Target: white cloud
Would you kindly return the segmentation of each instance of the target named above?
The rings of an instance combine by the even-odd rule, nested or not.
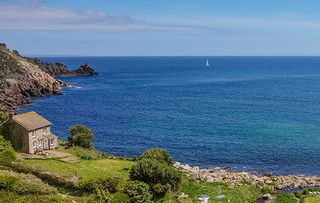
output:
[[[219,35],[269,35],[272,29],[283,28],[287,29],[294,28],[312,28],[310,29],[320,28],[320,22],[305,21],[299,16],[289,13],[285,13],[276,17],[270,18],[260,18],[256,17],[250,18],[227,16],[196,16],[188,18],[183,18],[174,16],[168,17],[162,16],[157,19],[157,17],[145,17],[148,21],[138,19],[123,15],[110,15],[106,13],[93,10],[84,10],[80,11],[67,8],[45,6],[41,0],[21,0],[16,3],[0,3],[0,30],[90,30],[113,31],[145,31],[198,33],[207,32]]]
[[[127,28],[140,26],[138,25],[140,24],[133,19],[127,16],[114,16],[106,14],[102,12],[92,11],[94,10],[76,11],[65,8],[56,8],[46,7],[41,4],[37,5],[29,5],[0,4],[0,29],[64,29],[68,30],[73,29],[106,29],[123,28],[126,26]]]
[[[139,20],[126,15],[110,15],[106,13],[93,10],[86,10],[78,11],[66,8],[50,7],[44,6],[41,0],[33,0],[31,1],[18,1],[21,3],[12,4],[4,3],[0,4],[0,30],[15,30],[13,29],[22,30],[84,30],[123,31],[129,30],[132,31],[153,31],[176,32],[198,31],[209,30],[213,31],[216,30],[206,27],[165,24],[149,23],[143,20]]]

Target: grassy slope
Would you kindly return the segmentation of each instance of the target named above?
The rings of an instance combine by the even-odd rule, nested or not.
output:
[[[87,201],[92,199],[89,197],[73,197],[60,194],[41,195],[37,195],[33,194],[23,195],[17,194],[13,192],[2,190],[0,190],[0,203],[6,203],[10,202],[11,203],[63,203],[75,201],[78,203],[84,203],[89,202]]]
[[[184,201],[189,202],[197,202],[198,197],[203,194],[209,195],[211,198],[210,202],[231,202],[235,203],[248,202],[256,202],[256,199],[260,196],[260,191],[254,187],[250,186],[232,186],[227,184],[217,183],[213,183],[197,181],[192,179],[184,179],[181,191],[188,194],[189,198]],[[215,199],[215,197],[220,195],[225,195],[225,198],[221,199]]]
[[[30,160],[24,160],[27,164],[42,170],[53,171],[59,174],[66,175],[74,175],[75,173],[81,177],[85,180],[88,180],[96,178],[107,177],[121,177],[128,178],[128,170],[132,167],[133,162],[124,160],[107,159],[95,160],[82,160],[78,162],[74,163],[69,163],[53,159],[47,160],[28,159]]]
[[[303,202],[304,203],[319,203],[320,201],[320,197],[308,197],[304,199]]]
[[[75,175],[75,173],[84,180],[92,180],[96,178],[107,177],[119,177],[128,178],[128,171],[134,162],[126,160],[106,158],[93,160],[87,160],[79,159],[75,162],[67,162],[57,159],[23,159],[22,162],[39,170],[51,172],[65,176]],[[211,202],[256,202],[256,200],[260,194],[260,191],[254,187],[248,186],[231,186],[226,184],[216,183],[210,183],[198,181],[184,175],[181,191],[182,192],[188,195],[188,197],[183,199],[177,197],[182,193],[173,194],[169,194],[162,200],[157,202],[164,202],[177,203],[181,202],[185,203],[194,202],[198,202],[198,196],[202,194],[206,194],[212,197]],[[0,190],[0,199],[5,199],[5,202],[63,202],[68,202],[68,196],[59,193],[52,195],[48,195],[40,196],[35,194],[33,195],[18,195],[13,192],[3,191]],[[91,197],[69,197],[79,202],[85,202]],[[226,195],[224,199],[218,201],[213,198],[219,195]],[[61,150],[64,152],[71,154],[68,150]],[[63,192],[63,189],[58,191]]]
[[[27,164],[42,170],[51,171],[65,175],[73,175],[76,171],[82,178],[86,180],[90,180],[99,177],[121,177],[128,178],[128,170],[133,163],[132,161],[122,160],[109,159],[93,160],[82,160],[76,163],[69,163],[51,159],[45,160],[34,160],[30,159],[28,160],[24,160]],[[181,192],[187,193],[189,197],[178,201],[176,195],[168,195],[162,202],[198,202],[197,197],[202,194],[206,194],[212,197],[224,194],[226,198],[219,201],[220,202],[243,202],[244,199],[246,203],[247,202],[255,202],[257,197],[259,196],[259,191],[253,187],[247,186],[242,186],[232,187],[225,184],[217,183],[208,183],[197,181],[193,179],[185,177],[182,185]],[[213,200],[210,202],[219,202]]]

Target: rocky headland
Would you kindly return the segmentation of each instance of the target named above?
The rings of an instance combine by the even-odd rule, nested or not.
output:
[[[98,75],[89,64],[85,64],[76,70],[69,70],[63,63],[52,63],[44,62],[37,58],[23,57],[16,51],[12,51],[6,47],[5,43],[0,43],[0,111],[7,111],[15,109],[20,106],[31,102],[33,97],[39,97],[53,95],[61,95],[61,88],[69,85],[69,84],[61,80],[54,78],[60,76],[89,76]]]
[[[70,70],[67,66],[61,63],[54,63],[44,62],[37,58],[25,57],[24,57],[26,60],[38,66],[41,70],[54,77],[76,76],[91,76],[98,75],[98,73],[94,71],[94,69],[88,64],[81,65],[78,69],[74,70]]]
[[[175,167],[184,171],[192,175],[196,178],[203,181],[227,183],[233,185],[251,185],[256,186],[261,188],[265,187],[269,187],[271,190],[278,191],[285,189],[300,189],[308,187],[320,187],[320,176],[309,176],[297,175],[277,176],[270,173],[265,174],[261,174],[250,172],[234,172],[222,169],[201,169],[197,166],[193,167],[186,164],[186,165],[176,162],[174,165]]]

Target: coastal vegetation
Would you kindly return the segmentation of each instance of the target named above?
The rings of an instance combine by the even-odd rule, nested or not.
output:
[[[320,190],[315,188],[293,193],[276,193],[276,190],[268,185],[262,186],[256,186],[244,183],[236,184],[217,182],[209,182],[197,179],[193,174],[176,168],[173,159],[165,150],[158,148],[147,150],[136,158],[115,157],[96,150],[93,145],[94,137],[93,131],[84,125],[76,125],[69,129],[70,136],[67,141],[60,141],[60,147],[48,154],[30,155],[23,155],[15,151],[11,145],[10,141],[0,136],[0,201],[25,202],[69,202],[73,200],[77,202],[108,202],[112,203],[121,202],[127,203],[144,202],[197,202],[200,195],[205,194],[211,197],[210,202],[256,202],[261,195],[268,193],[273,194],[275,203],[305,202],[315,202],[319,200],[317,196]],[[1,121],[8,119],[8,114],[0,112]],[[5,124],[0,128],[0,132],[5,132]]]
[[[69,129],[70,133],[70,135],[68,139],[68,145],[71,146],[76,146],[84,148],[92,149],[93,147],[94,136],[92,130],[82,125],[76,125]]]
[[[0,155],[5,154],[5,156],[1,156],[0,195],[1,201],[24,202],[70,202],[73,200],[77,202],[126,202],[130,203],[139,202],[197,202],[198,196],[204,193],[211,195],[217,195],[224,193],[231,200],[235,202],[241,202],[241,199],[246,199],[250,202],[254,202],[260,193],[258,189],[250,186],[234,187],[226,184],[218,183],[207,183],[197,180],[191,176],[173,167],[173,158],[162,149],[152,149],[145,152],[137,159],[122,158],[112,156],[99,152],[93,148],[87,148],[76,146],[70,146],[68,142],[61,142],[59,149],[55,150],[57,157],[51,157],[47,155],[23,155],[14,151],[9,142],[1,137],[0,142],[1,149]],[[81,132],[89,132],[81,127]],[[91,156],[83,156],[83,154],[91,154]],[[227,199],[221,201],[227,203]],[[71,136],[77,134],[73,132]]]
[[[305,202],[315,202],[319,201],[320,190],[316,188],[306,189],[300,192],[288,193],[279,193],[269,185],[253,185],[245,182],[234,184],[223,182],[209,182],[202,180],[185,170],[178,169],[172,158],[165,150],[158,148],[147,150],[138,157],[134,158],[115,157],[96,150],[93,145],[94,137],[92,130],[82,125],[76,125],[70,129],[70,135],[68,141],[60,141],[58,149],[51,151],[47,154],[27,155],[16,152],[11,145],[10,141],[0,135],[0,203],[9,201],[14,202],[65,202],[114,203],[121,202],[126,203],[179,202],[183,203],[198,202],[199,196],[205,194],[211,197],[210,202],[232,202],[236,203],[249,202],[256,202],[263,194],[272,193],[268,197],[276,203]],[[8,115],[0,112],[0,120],[6,120]]]

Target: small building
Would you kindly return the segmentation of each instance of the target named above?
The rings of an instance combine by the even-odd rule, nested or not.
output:
[[[47,120],[35,112],[29,112],[27,113],[13,115],[11,119],[12,125],[12,136],[11,140],[13,145],[17,149],[24,153],[30,154],[34,154],[40,152],[44,150],[51,150],[56,148],[58,144],[57,136],[51,133],[51,123]]]

